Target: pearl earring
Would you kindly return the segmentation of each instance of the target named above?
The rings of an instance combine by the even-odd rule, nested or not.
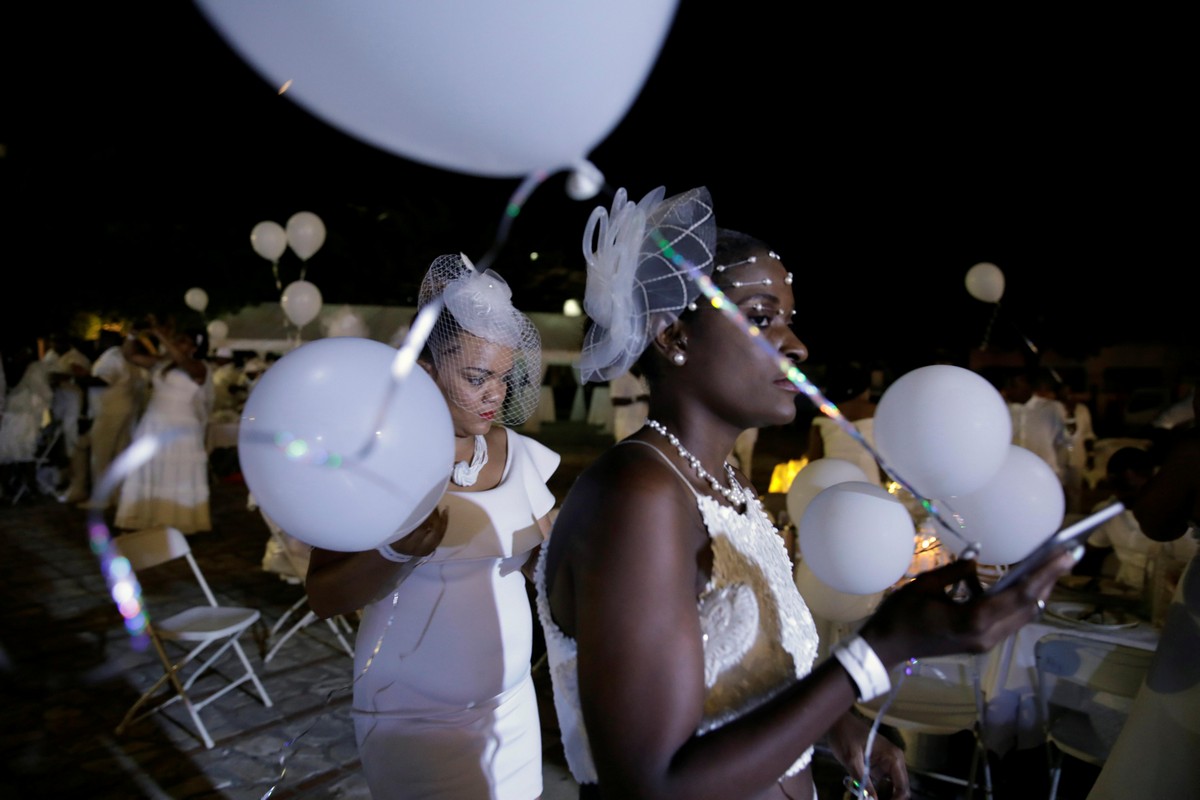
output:
[[[686,355],[681,352],[675,352],[671,358],[673,363],[677,366],[683,366],[686,362]]]

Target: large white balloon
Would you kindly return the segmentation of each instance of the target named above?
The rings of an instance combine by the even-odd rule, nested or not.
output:
[[[980,262],[969,269],[965,277],[965,285],[971,296],[983,302],[996,303],[1000,301],[1005,289],[1005,276],[998,266],[989,262]]]
[[[1002,466],[989,482],[976,491],[960,496],[941,498],[942,511],[950,511],[954,514],[941,514],[950,524],[956,524],[953,515],[961,517],[964,524],[960,537],[948,532],[938,521],[938,535],[945,547],[957,555],[962,553],[968,543],[978,543],[981,549],[975,559],[984,564],[1010,564],[1021,560],[1061,526],[1065,509],[1065,498],[1061,482],[1048,464],[1030,450],[1010,444]]]
[[[801,559],[797,564],[795,570],[795,581],[798,589],[810,611],[816,617],[837,622],[853,622],[863,619],[873,613],[883,596],[883,592],[867,594],[852,594],[839,591],[829,586],[816,577],[805,560]]]
[[[255,225],[251,233],[251,240],[252,246],[256,253],[268,261],[277,262],[284,252],[288,244],[287,234],[282,226],[272,221],[264,221]]]
[[[883,591],[902,578],[913,560],[915,529],[910,513],[899,500],[882,488],[866,482],[849,481],[833,485],[821,491],[809,504],[798,525],[798,542],[803,557],[817,578],[835,590],[852,594],[870,594]]]
[[[397,351],[388,345],[368,339],[341,337],[312,341],[283,356],[257,381],[245,405],[239,430],[238,455],[248,489],[264,511],[289,534],[310,545],[338,551],[363,551],[393,541],[412,531],[430,514],[445,490],[453,465],[453,428],[443,395],[425,371],[413,368],[399,385],[394,385],[391,370]]]
[[[313,255],[323,246],[326,236],[326,229],[322,220],[315,213],[303,211],[292,214],[287,223],[286,233],[287,243],[301,260],[305,261]]]
[[[567,169],[586,157],[626,115],[654,65],[677,9],[678,0],[511,0],[442,0],[427,2],[294,0],[287,2],[197,0],[201,10],[234,49],[275,87],[288,86],[285,95],[324,121],[381,149],[440,168],[489,177],[525,176],[538,170]]]
[[[291,283],[284,290],[281,297],[281,306],[285,314],[293,324],[302,327],[315,318],[319,313],[322,307],[322,296],[318,288],[308,281],[299,280]]]
[[[824,489],[835,484],[850,481],[868,481],[868,477],[862,469],[850,461],[833,458],[821,458],[808,463],[796,474],[787,492],[786,505],[789,517],[794,524],[798,525],[810,501]]]
[[[185,293],[184,300],[187,307],[196,311],[203,313],[208,306],[209,298],[205,290],[197,287],[192,287]]]
[[[885,463],[922,496],[928,498],[965,494],[980,488],[995,475],[1006,457],[1012,438],[1012,421],[1005,400],[994,386],[977,373],[960,367],[939,364],[918,368],[903,375],[886,389],[877,406],[874,418],[875,447]]]

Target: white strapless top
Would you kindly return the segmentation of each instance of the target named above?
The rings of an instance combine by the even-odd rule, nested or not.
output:
[[[818,651],[818,634],[812,617],[796,587],[787,548],[756,498],[750,498],[743,513],[696,492],[680,473],[680,477],[693,493],[710,538],[713,552],[712,575],[698,601],[697,611],[702,632],[706,694],[703,717],[696,734],[703,735],[753,710],[810,672]],[[557,715],[567,762],[575,780],[581,784],[598,782],[579,702],[577,643],[562,632],[552,618],[545,589],[545,560],[549,548],[542,548],[535,570],[537,611],[545,636]],[[808,765],[813,752],[810,746],[783,776],[792,776]],[[621,443],[643,444],[662,456],[658,449],[637,440],[625,440]]]

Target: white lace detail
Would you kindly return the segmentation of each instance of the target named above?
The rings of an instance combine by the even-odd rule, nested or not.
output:
[[[705,734],[751,711],[809,673],[817,655],[818,637],[815,624],[795,585],[786,547],[755,497],[749,498],[743,514],[713,498],[693,492],[710,536],[714,553],[713,574],[697,604],[704,637],[705,684],[708,689],[703,719],[696,733]],[[568,765],[578,783],[597,782],[579,701],[576,645],[552,620],[545,591],[545,559],[549,548],[542,548],[535,571],[537,613],[545,635],[557,715]],[[792,776],[807,766],[813,754],[810,746],[784,774]]]
[[[700,624],[705,643],[705,686],[710,687],[715,685],[720,674],[730,669],[739,663],[753,645],[758,625],[758,606],[751,589],[745,585],[724,586],[699,600]]]

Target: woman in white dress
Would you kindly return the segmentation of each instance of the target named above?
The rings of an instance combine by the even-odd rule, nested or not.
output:
[[[310,606],[322,618],[366,608],[357,634],[353,713],[360,756],[370,790],[376,800],[410,798],[533,800],[543,792],[541,731],[531,671],[533,622],[527,586],[536,554],[548,534],[553,498],[545,483],[560,463],[558,454],[508,428],[524,423],[539,402],[540,339],[530,319],[512,307],[508,285],[491,270],[480,274],[461,256],[444,256],[435,261],[421,286],[420,307],[439,297],[446,303],[419,363],[431,375],[448,402],[455,435],[455,465],[449,486],[434,513],[412,533],[377,550],[352,554],[313,548],[306,585]]]
[[[805,359],[805,348],[790,329],[795,306],[790,276],[775,252],[751,237],[715,229],[708,192],[701,188],[665,200],[660,188],[635,205],[619,190],[611,214],[595,210],[584,238],[589,273],[585,306],[591,319],[580,364],[583,380],[605,380],[639,361],[651,385],[648,425],[602,454],[572,485],[537,567],[538,611],[544,629],[564,750],[584,798],[816,798],[810,761],[814,743],[825,738],[850,773],[861,776],[867,724],[849,712],[856,698],[871,698],[889,690],[888,669],[911,657],[987,649],[1030,619],[1072,559],[1061,557],[1013,590],[956,604],[945,587],[974,575],[973,562],[963,561],[924,575],[887,599],[858,635],[835,646],[835,657],[816,665],[817,635],[811,616],[797,590],[783,541],[767,518],[753,488],[724,461],[740,430],[786,424],[794,418],[798,390],[780,369]],[[907,797],[907,779],[900,750],[881,739],[871,748],[873,781],[893,783],[895,797]],[[689,276],[688,264],[711,279],[759,332],[754,339],[707,301]],[[592,236],[598,223],[601,246],[593,253]]]
[[[114,523],[117,528],[137,530],[163,525],[174,527],[186,534],[211,530],[210,499],[207,452],[204,445],[205,430],[213,396],[210,371],[203,360],[196,358],[196,353],[206,351],[206,334],[202,331],[179,332],[154,323],[150,331],[158,342],[161,353],[147,353],[141,337],[130,335],[123,345],[123,354],[133,365],[149,370],[151,387],[147,406],[134,431],[134,441],[148,437],[159,439],[159,448],[148,462],[123,477]]]

